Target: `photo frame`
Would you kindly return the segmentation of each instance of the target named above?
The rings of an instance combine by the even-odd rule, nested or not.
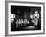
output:
[[[12,1],[12,0],[7,0],[5,1],[5,34],[6,36],[16,36],[17,35],[18,36],[18,35],[34,35],[34,34],[44,34],[45,33],[45,3],[42,2],[22,2],[22,1],[20,2],[20,1]],[[35,17],[35,15],[37,16],[37,18],[34,18]],[[38,15],[37,15],[37,12],[38,12]],[[36,20],[35,23],[34,20]],[[20,21],[18,22],[18,20]],[[32,21],[34,22],[32,23]],[[38,21],[38,23],[36,23]],[[36,11],[36,14],[35,14]],[[13,19],[15,19],[13,20]],[[37,19],[37,20],[36,19]],[[22,20],[22,21],[21,21]],[[31,21],[30,21],[31,20]],[[26,23],[26,24],[25,23]]]

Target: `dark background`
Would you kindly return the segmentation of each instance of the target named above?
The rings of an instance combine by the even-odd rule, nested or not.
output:
[[[41,28],[41,7],[28,6],[13,6],[12,4],[11,9],[11,14],[16,14],[16,18],[14,18],[14,22],[12,23],[11,24],[11,31],[18,31],[31,30],[40,30]],[[34,27],[36,28],[32,29],[22,29],[25,27],[29,26],[34,26],[34,24],[29,20],[31,20],[29,16],[30,14],[34,14],[34,11],[38,11],[40,17],[39,18],[38,25]],[[26,19],[28,19],[30,23],[25,26],[22,26],[21,28],[21,26],[17,28],[16,27],[16,23],[15,23],[17,18],[18,20],[19,18],[22,19],[20,18],[25,19],[24,17],[25,13],[27,17]],[[32,25],[30,25],[30,24],[31,24]]]

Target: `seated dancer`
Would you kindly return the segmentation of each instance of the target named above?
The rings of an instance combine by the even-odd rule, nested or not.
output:
[[[35,11],[35,14],[33,14],[33,19],[32,22],[35,23],[33,24],[37,26],[38,21],[39,17],[38,11]]]

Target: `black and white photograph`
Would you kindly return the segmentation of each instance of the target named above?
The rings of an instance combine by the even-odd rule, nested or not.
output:
[[[19,31],[32,30],[41,30],[41,7],[36,7],[32,6],[28,7],[30,6],[15,6],[11,5],[11,13],[10,17],[11,15],[10,21],[11,19],[11,31]]]
[[[38,33],[42,33],[43,31],[43,5],[41,4],[35,4],[23,3],[8,3],[8,34],[27,34]]]

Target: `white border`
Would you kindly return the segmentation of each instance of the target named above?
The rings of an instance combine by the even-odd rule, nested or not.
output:
[[[8,34],[22,34],[33,33],[42,33],[43,31],[43,5],[39,4],[29,4],[17,3],[8,3]],[[29,31],[17,31],[11,32],[11,22],[10,18],[11,12],[11,5],[23,6],[30,6],[41,7],[41,30]]]

